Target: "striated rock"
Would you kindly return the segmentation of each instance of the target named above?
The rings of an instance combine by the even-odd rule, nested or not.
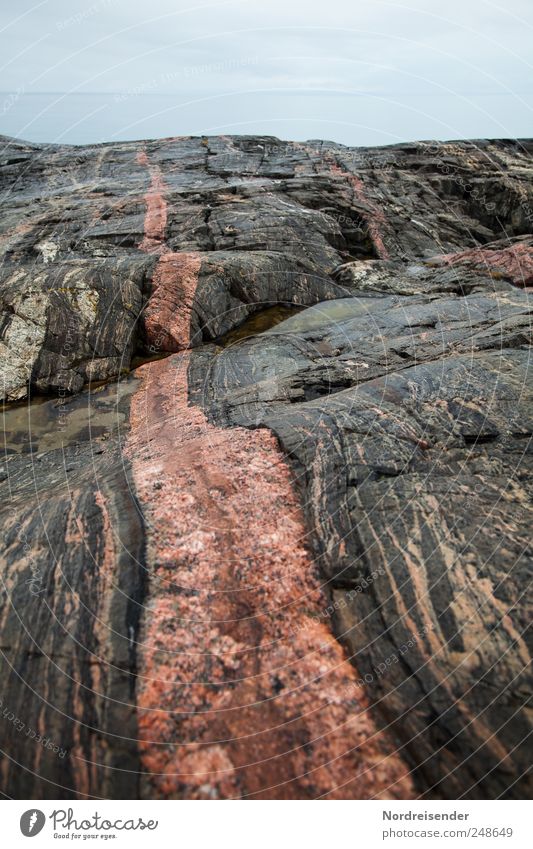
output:
[[[531,521],[531,408],[529,350],[510,350],[455,354],[371,379],[347,390],[328,382],[328,369],[320,364],[312,384],[313,365],[298,375],[303,392],[294,393],[295,376],[267,379],[246,388],[263,399],[244,404],[241,373],[260,374],[266,357],[274,373],[277,349],[267,346],[268,355],[258,345],[231,348],[220,357],[227,362],[215,371],[211,390],[215,399],[221,385],[223,401],[207,402],[216,417],[230,409],[232,421],[258,422],[274,430],[295,466],[317,560],[333,591],[337,632],[364,679],[384,728],[403,741],[402,753],[414,769],[424,793],[451,798],[527,794],[529,672],[531,647],[528,637],[528,589],[532,558],[528,531]],[[361,369],[371,357],[356,336],[351,353]],[[319,385],[325,391],[318,397],[300,401],[302,393]],[[233,400],[226,375],[236,376],[238,389]],[[283,376],[285,364],[281,356],[279,371]]]
[[[481,248],[473,248],[468,250],[439,257],[438,260],[449,266],[462,266],[467,268],[480,269],[488,273],[492,278],[509,280],[515,286],[527,288],[533,284],[533,239],[529,236],[524,236],[511,240],[506,240],[488,245]]]
[[[345,294],[330,276],[338,267],[353,259],[418,260],[461,251],[501,238],[519,237],[530,232],[532,216],[530,142],[413,143],[380,149],[349,149],[329,142],[287,143],[269,137],[176,138],[143,144],[125,143],[83,147],[28,145],[4,138],[0,179],[2,195],[0,305],[3,398],[11,401],[26,397],[28,385],[35,391],[78,391],[85,381],[115,376],[129,367],[134,350],[143,343],[167,352],[181,349],[183,329],[159,331],[153,313],[159,296],[170,305],[195,295],[190,304],[193,343],[229,331],[256,309],[281,301],[306,305]],[[197,293],[181,291],[171,254],[199,254],[202,265]],[[514,278],[528,259],[530,247],[518,242],[514,249]],[[146,314],[142,312],[152,292],[157,295]],[[531,272],[522,273],[522,286]]]
[[[136,346],[136,324],[143,302],[143,266],[124,259],[112,261],[69,260],[39,268],[32,264],[28,269],[18,261],[7,262],[2,266],[0,284],[2,295],[2,340],[0,347],[3,357],[3,399],[20,400],[27,396],[28,383],[34,391],[71,393],[79,391],[86,382],[103,379],[129,369],[131,358]]]
[[[129,396],[135,386],[133,382],[103,390],[92,397],[90,408],[85,393],[62,406],[51,400],[40,406],[14,409],[6,413],[8,455],[2,478],[2,524],[4,532],[0,560],[2,599],[1,628],[2,703],[0,713],[1,760],[0,769],[2,792],[13,798],[135,798],[138,793],[138,724],[135,705],[136,645],[133,639],[138,627],[145,584],[143,522],[133,497],[127,464],[121,454],[119,432],[128,414]]]
[[[235,798],[406,798],[414,793],[405,767],[385,735],[378,734],[354,667],[348,663],[323,614],[328,602],[307,550],[306,531],[288,467],[273,436],[265,430],[223,429],[209,424],[200,409],[188,406],[188,356],[184,354],[139,369],[144,383],[133,399],[132,424],[125,454],[131,459],[136,490],[146,520],[147,559],[151,565],[150,615],[144,619],[138,673],[139,739],[146,797]]]
[[[287,143],[268,137],[175,138],[76,148],[4,141],[0,162],[3,215],[0,225],[0,341],[3,399],[29,401],[4,411],[5,460],[0,471],[4,541],[0,550],[3,701],[0,707],[1,790],[14,798],[487,798],[528,796],[530,671],[531,468],[531,141],[493,141],[408,144],[379,149],[351,149],[328,142]]]

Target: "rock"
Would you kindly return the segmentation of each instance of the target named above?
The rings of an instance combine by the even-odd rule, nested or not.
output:
[[[129,367],[136,342],[136,323],[142,308],[143,265],[122,260],[83,261],[68,260],[39,269],[33,265],[26,268],[18,262],[7,262],[2,266],[0,282],[3,309],[2,324],[2,346],[6,364],[3,379],[5,401],[26,398],[28,385],[36,392],[66,394],[79,391],[85,383],[118,374]]]
[[[297,375],[302,392],[294,393],[295,375],[285,378],[285,362],[272,345],[262,350],[258,340],[226,350],[212,380],[214,402],[206,407],[247,425],[254,419],[275,432],[293,463],[314,542],[315,557],[333,590],[337,632],[367,684],[384,728],[393,728],[424,792],[430,796],[471,797],[527,793],[527,683],[531,649],[527,639],[527,576],[533,563],[527,532],[531,521],[531,459],[527,452],[533,431],[528,350],[487,351],[436,358],[363,382],[352,377],[354,388],[341,388],[322,362]],[[265,358],[274,376],[245,388],[251,407],[243,400],[242,373],[261,374]],[[351,354],[361,363],[373,358],[356,337]],[[322,386],[321,395],[304,401],[307,386]],[[236,375],[236,397],[230,392],[227,375]],[[349,334],[347,322],[342,328],[329,324],[332,333]],[[216,400],[219,378],[223,399]]]
[[[170,139],[75,148],[31,145],[4,138],[0,174],[5,206],[0,231],[0,293],[3,399],[23,403],[5,408],[5,468],[0,474],[4,539],[0,554],[4,607],[0,628],[5,699],[0,707],[1,790],[13,798],[521,798],[532,792],[527,779],[531,650],[527,635],[532,417],[530,390],[531,141],[428,142],[377,149],[351,149],[328,142],[288,143],[267,136]]]
[[[501,236],[520,237],[531,229],[531,167],[529,142],[423,143],[376,149],[351,149],[329,143],[290,143],[271,138],[226,137],[176,139],[79,147],[31,145],[4,138],[0,185],[4,193],[0,243],[3,259],[0,281],[0,322],[4,363],[1,383],[6,401],[25,398],[30,385],[33,391],[78,391],[85,381],[115,377],[129,367],[134,350],[144,344],[170,352],[234,328],[253,310],[281,300],[306,305],[345,294],[331,277],[338,267],[361,257],[395,261],[419,260],[478,246]],[[179,284],[180,273],[163,254],[199,254],[199,284],[191,303],[190,340],[160,334],[152,313],[146,326],[142,311],[151,293],[163,285],[163,300],[186,297]],[[515,247],[515,267],[526,250],[525,242]]]
[[[527,288],[533,286],[533,239],[529,236],[524,236],[511,240],[507,239],[487,245],[481,248],[472,248],[467,250],[438,257],[436,261],[452,267],[472,268],[481,270],[496,280],[503,279],[518,287]]]
[[[354,666],[349,665],[331,630],[328,602],[307,550],[305,525],[288,467],[275,438],[265,430],[223,429],[209,423],[199,408],[188,405],[189,356],[185,353],[141,367],[143,387],[133,396],[131,426],[125,453],[132,466],[136,491],[146,522],[147,561],[151,566],[150,612],[141,631],[137,694],[143,794],[147,797],[205,798],[206,777],[214,797],[293,798],[410,798],[414,792],[406,768],[386,734],[378,734]],[[160,406],[173,411],[169,417],[160,417]],[[162,484],[154,499],[153,484]]]
[[[14,798],[136,797],[138,792],[138,725],[135,705],[136,637],[146,574],[143,565],[144,527],[132,494],[128,466],[121,454],[118,431],[104,443],[100,441],[99,413],[115,421],[125,418],[129,404],[127,384],[118,399],[116,387],[109,388],[93,405],[92,430],[87,425],[87,398],[84,393],[69,401],[68,409],[49,401],[37,408],[35,421],[28,406],[18,418],[19,431],[11,430],[11,446],[17,449],[9,458],[7,480],[1,484],[3,492],[2,522],[4,530],[1,558],[3,609],[1,629],[3,691],[0,712],[0,734],[4,756],[1,775],[3,792]],[[48,449],[37,467],[27,449],[42,444]],[[34,437],[34,446],[27,446],[28,432]],[[10,410],[6,417],[9,426],[14,421]],[[38,742],[44,737],[51,746]],[[106,407],[115,407],[110,416]]]

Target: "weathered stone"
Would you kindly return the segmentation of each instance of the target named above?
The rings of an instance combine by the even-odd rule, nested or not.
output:
[[[3,754],[0,772],[3,793],[16,798],[135,797],[138,793],[137,719],[135,698],[136,640],[145,584],[143,524],[132,495],[127,461],[121,456],[118,424],[126,420],[134,379],[119,392],[114,386],[93,397],[89,413],[86,394],[70,400],[68,406],[49,401],[39,406],[10,410],[6,416],[9,438],[5,480],[1,483],[3,540],[0,563],[2,597],[1,638],[2,704],[0,714],[0,737]]]
[[[262,305],[281,301],[308,304],[344,294],[330,276],[344,263],[360,257],[387,260],[417,260],[477,246],[505,235],[507,239],[529,232],[531,219],[531,171],[529,142],[422,143],[379,149],[350,149],[330,143],[287,143],[271,138],[169,139],[140,145],[135,142],[84,147],[31,145],[4,138],[0,179],[3,196],[0,248],[4,257],[0,285],[4,399],[26,398],[28,384],[36,391],[51,391],[61,384],[67,391],[77,391],[86,380],[116,376],[130,364],[132,353],[146,338],[141,310],[160,278],[157,256],[162,253],[200,253],[203,267],[193,312],[193,345],[205,335],[225,333]],[[167,259],[164,264],[166,287],[183,293]],[[163,338],[161,350],[179,350],[182,342]],[[148,332],[148,346],[156,347]]]
[[[529,581],[533,555],[530,544],[532,463],[529,451],[533,429],[530,353],[522,336],[525,296],[517,293],[509,300],[503,297],[469,296],[463,299],[430,301],[408,296],[392,306],[389,298],[333,302],[305,311],[269,333],[221,351],[195,396],[217,420],[271,428],[278,436],[297,473],[316,558],[333,591],[337,632],[368,686],[384,729],[393,730],[424,794],[449,797],[521,796],[529,792],[527,780],[531,646],[528,642]],[[402,311],[399,325],[390,321],[395,309]],[[194,369],[198,378],[205,373],[205,361]],[[344,318],[328,320],[337,306]],[[514,297],[522,301],[522,310],[515,312]]]
[[[302,798],[521,797],[528,794],[529,607],[532,398],[530,389],[531,141],[432,142],[355,150],[327,142],[287,143],[267,136],[170,139],[75,148],[32,145],[5,139],[0,161],[3,214],[0,224],[0,344],[3,399],[33,401],[5,411],[5,458],[0,474],[4,542],[0,550],[2,679],[5,683],[0,719],[1,790],[14,798],[230,798]],[[125,375],[141,358],[170,355]],[[93,382],[121,377],[115,385],[96,389]],[[33,404],[37,392],[53,398]]]

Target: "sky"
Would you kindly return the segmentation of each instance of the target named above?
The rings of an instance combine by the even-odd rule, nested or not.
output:
[[[130,0],[2,0],[0,15],[0,133],[37,142],[86,143],[183,135],[224,134],[261,134],[296,140],[325,138],[349,145],[378,145],[420,139],[446,139],[533,136],[533,0],[316,0],[215,0],[151,0],[141,3]]]

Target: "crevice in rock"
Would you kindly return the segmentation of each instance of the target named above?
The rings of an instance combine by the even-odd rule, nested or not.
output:
[[[500,436],[499,432],[493,433],[463,434],[463,437],[465,445],[473,446],[478,445],[494,442],[498,440]]]
[[[252,338],[276,326],[287,319],[303,311],[307,307],[298,305],[278,302],[258,309],[250,315],[241,323],[234,328],[218,338],[205,340],[222,349],[229,347],[241,341]]]

